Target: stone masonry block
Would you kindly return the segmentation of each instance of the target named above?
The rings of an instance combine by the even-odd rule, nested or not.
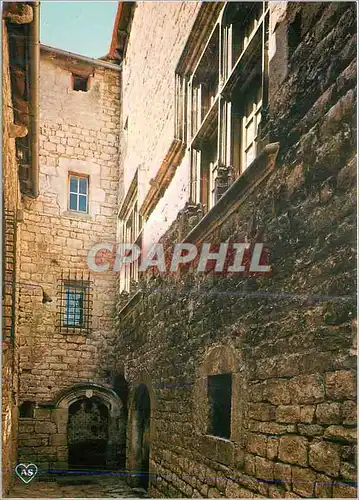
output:
[[[280,438],[279,449],[279,459],[285,462],[306,466],[307,464],[307,457],[308,441],[305,437],[293,436],[287,435],[289,436],[283,436]]]
[[[356,385],[353,371],[337,371],[335,372],[326,373],[325,377],[325,381],[327,397],[331,399],[336,400],[355,399],[356,395]]]
[[[316,476],[317,475],[307,468],[292,467],[292,483],[293,491],[298,494],[302,496],[309,497],[313,497]]]
[[[334,476],[338,476],[340,469],[340,447],[339,445],[323,441],[319,441],[310,445],[309,456],[309,462],[312,467],[319,472],[323,472],[329,475]]]
[[[300,421],[300,407],[296,405],[281,405],[277,407],[276,416],[276,421],[283,423],[291,423]]]
[[[324,384],[322,378],[318,375],[303,375],[293,378],[291,381],[292,402],[298,404],[308,404],[323,401],[325,395],[324,388]]]
[[[53,423],[49,421],[41,421],[35,423],[35,433],[38,434],[52,434],[56,433],[56,425]]]
[[[342,419],[341,414],[341,405],[338,403],[323,403],[317,405],[316,410],[316,419],[318,423],[323,424],[337,424],[341,423]]]
[[[263,456],[264,457],[266,456],[267,442],[267,437],[263,435],[250,433],[248,434],[247,443],[247,448],[250,453],[252,453]]]

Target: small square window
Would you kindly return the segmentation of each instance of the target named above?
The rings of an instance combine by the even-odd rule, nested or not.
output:
[[[231,430],[231,409],[232,387],[232,374],[220,374],[218,375],[214,375],[208,376],[208,394],[210,415],[209,424],[209,434],[228,439],[230,438]]]
[[[80,91],[87,92],[89,89],[89,77],[83,77],[78,75],[72,74],[72,87],[74,91]]]
[[[82,177],[74,175],[69,175],[69,210],[76,211],[86,213],[88,212],[88,177]]]

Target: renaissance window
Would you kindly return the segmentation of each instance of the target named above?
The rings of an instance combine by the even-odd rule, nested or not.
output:
[[[187,136],[187,114],[188,110],[187,105],[187,87],[188,83],[186,78],[176,75],[175,88],[175,138],[181,141],[186,142]]]
[[[231,410],[232,388],[232,376],[229,372],[225,374],[213,375],[208,376],[208,389],[209,409],[210,413],[208,434],[224,438],[229,439],[231,434]]]
[[[213,135],[203,144],[201,155],[200,176],[200,201],[203,207],[204,213],[206,213],[215,205],[217,196],[216,195],[216,180],[218,172],[217,147],[217,131],[215,131]]]
[[[231,182],[243,173],[261,152],[264,118],[267,104],[269,13],[268,2],[258,2],[227,2],[208,36],[207,41],[198,53],[192,57],[191,67],[186,69],[187,89],[188,96],[184,100],[188,110],[187,143],[192,152],[191,157],[191,197],[193,202],[202,204],[205,213],[216,204]],[[176,74],[177,82],[181,82],[181,77]]]
[[[84,176],[79,176],[74,174],[70,174],[69,179],[69,210],[86,213],[88,212],[88,200],[89,182],[89,178]]]
[[[137,195],[137,173],[124,200],[119,213],[118,222],[118,240],[119,244],[124,243],[134,244],[141,248],[142,242],[142,219],[139,213]],[[128,263],[122,266],[120,270],[120,290],[130,292],[131,284],[138,281],[139,275],[139,271],[140,259],[136,259],[134,262]]]
[[[255,158],[257,154],[259,125],[261,120],[261,114],[262,102],[261,87],[257,84],[252,87],[246,94],[244,98],[244,109],[242,121],[241,156],[242,154],[241,160],[242,172],[246,169]]]

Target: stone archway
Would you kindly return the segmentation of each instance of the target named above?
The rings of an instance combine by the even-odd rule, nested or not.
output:
[[[90,469],[101,470],[107,468],[107,455],[109,432],[108,434],[109,412],[107,407],[98,397],[93,397],[80,399],[72,403],[69,407],[67,430],[68,460],[69,469],[85,470]]]
[[[115,392],[109,389],[93,384],[78,384],[61,393],[56,400],[52,418],[57,426],[57,432],[56,441],[59,460],[56,466],[61,469],[74,468],[118,468],[116,459],[118,455],[120,418],[123,404]],[[81,445],[90,448],[92,443],[99,446],[98,454],[94,453],[90,456],[85,457]]]

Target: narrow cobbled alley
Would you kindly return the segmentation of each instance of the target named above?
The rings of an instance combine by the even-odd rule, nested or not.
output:
[[[28,484],[24,484],[19,480],[16,481],[9,495],[10,498],[148,498],[146,491],[141,488],[132,488],[126,484],[125,479],[119,474],[114,475],[99,475],[69,476],[53,478],[45,481],[34,479],[34,481]]]

